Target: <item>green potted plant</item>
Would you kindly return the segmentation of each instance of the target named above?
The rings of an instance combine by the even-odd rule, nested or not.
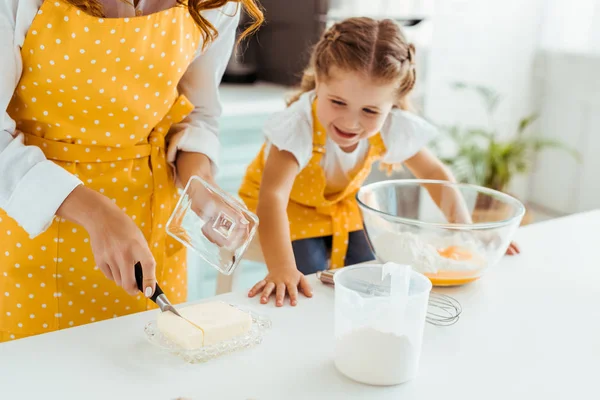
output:
[[[526,115],[521,119],[514,135],[499,137],[497,130],[493,126],[483,127],[464,127],[460,125],[455,125],[442,129],[447,135],[441,135],[440,139],[432,144],[432,148],[446,165],[450,167],[458,181],[475,184],[500,191],[505,192],[515,175],[527,173],[530,169],[537,153],[543,150],[552,148],[566,151],[579,161],[579,154],[559,141],[540,137],[532,132],[531,125],[537,118],[536,114]],[[475,92],[482,102],[489,121],[492,126],[494,114],[501,101],[501,97],[498,92],[488,87],[480,85],[472,85],[460,82],[453,85],[456,90],[469,90]],[[450,153],[441,152],[441,142],[450,140],[452,149]],[[487,204],[477,204],[482,208],[489,208]]]

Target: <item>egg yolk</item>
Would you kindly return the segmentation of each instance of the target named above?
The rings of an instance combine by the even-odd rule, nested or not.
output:
[[[457,286],[472,282],[479,278],[479,271],[439,271],[436,273],[424,273],[431,281],[434,286]],[[456,246],[450,246],[448,247],[437,250],[439,255],[445,258],[457,261],[468,261],[474,258],[473,254],[469,251],[463,248]]]

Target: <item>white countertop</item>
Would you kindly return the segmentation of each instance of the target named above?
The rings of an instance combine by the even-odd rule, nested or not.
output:
[[[333,290],[312,278],[315,290],[314,299],[300,301],[297,308],[262,306],[242,293],[229,293],[222,298],[270,316],[274,327],[260,346],[197,365],[186,364],[173,356],[160,353],[144,339],[143,325],[155,317],[155,312],[148,312],[0,345],[0,399],[15,399],[174,399],[180,395],[195,399],[391,399],[478,399],[544,399],[591,398],[597,391],[597,373],[600,354],[600,269],[598,262],[600,210],[520,228],[516,238],[523,251],[519,257],[506,257],[481,280],[471,285],[446,291],[462,302],[464,313],[457,325],[442,328],[426,325],[419,377],[410,383],[395,387],[372,387],[352,382],[338,373],[332,362],[333,328]]]

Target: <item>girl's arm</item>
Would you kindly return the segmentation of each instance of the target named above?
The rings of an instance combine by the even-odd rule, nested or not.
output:
[[[439,185],[425,185],[432,198],[449,221],[455,223],[472,223],[471,214],[459,190]],[[455,182],[455,178],[448,168],[434,155],[428,149],[423,149],[418,152],[412,157],[404,162],[407,168],[419,179],[441,180],[446,181]],[[509,255],[514,255],[520,253],[520,250],[516,243],[511,242],[506,252]]]
[[[447,186],[437,185],[424,185],[434,201],[447,218],[450,223],[464,223],[468,224],[472,223],[471,215],[460,191]],[[453,182],[456,181],[450,170],[428,149],[424,148],[404,162],[406,166],[417,179],[438,180]]]
[[[297,270],[291,242],[290,229],[287,213],[287,208],[294,181],[298,173],[299,165],[294,156],[286,151],[281,151],[273,145],[269,152],[263,174],[257,211],[260,222],[259,229],[259,234],[261,246],[268,269],[268,276],[252,288],[249,294],[251,298],[262,290],[261,302],[266,303],[274,290],[276,294],[276,305],[281,307],[287,289],[292,306],[297,303],[298,286],[307,297],[312,297],[312,291],[303,274]]]
[[[299,165],[291,153],[272,147],[269,152],[262,178],[257,214],[260,220],[259,231],[261,246],[269,271],[274,271],[284,268],[296,268],[291,242],[290,229],[287,213],[287,208],[294,181],[298,173]]]

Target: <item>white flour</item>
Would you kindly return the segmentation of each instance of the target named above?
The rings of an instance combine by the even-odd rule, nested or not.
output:
[[[335,366],[343,374],[356,381],[372,385],[394,385],[408,381],[416,377],[418,368],[420,351],[410,341],[406,335],[399,336],[391,333],[386,333],[370,328],[365,328],[351,332],[337,339],[335,353]]]
[[[480,255],[485,253],[481,244],[473,240],[458,240],[452,237],[426,236],[406,232],[402,233],[387,232],[375,237],[372,241],[375,253],[382,261],[410,265],[417,271],[423,273],[435,273],[439,271],[470,271],[485,268],[485,261]],[[459,261],[444,257],[438,253],[438,249],[453,245],[457,245],[469,251],[474,255],[471,260]]]

